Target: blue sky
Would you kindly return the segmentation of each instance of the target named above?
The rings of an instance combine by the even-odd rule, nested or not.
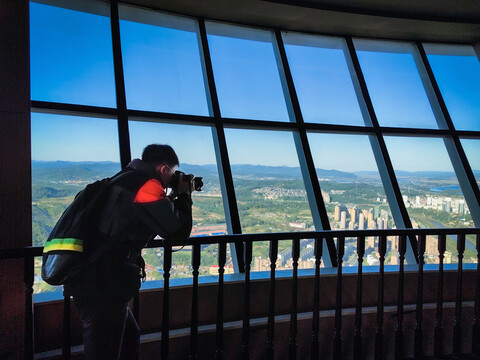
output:
[[[109,18],[40,4],[31,3],[31,91],[33,100],[38,100],[110,107],[115,107],[115,91]],[[197,35],[194,21],[169,17],[169,27],[121,20],[122,50],[128,108],[196,115],[210,115]],[[207,23],[208,39],[222,116],[264,120],[291,121],[272,42],[272,33]],[[361,109],[351,77],[341,40],[335,39],[336,46],[322,45],[321,37],[298,35],[285,40],[287,55],[305,122],[364,126]],[[413,57],[410,53],[372,51],[360,49],[358,55],[380,125],[438,128]],[[103,160],[118,161],[118,138],[115,120],[43,114],[32,114],[32,157],[36,160]],[[459,129],[480,130],[480,64],[477,57],[428,54],[429,59],[454,123]],[[215,162],[211,128],[207,127],[194,127],[130,121],[132,156],[137,157],[145,145],[152,142],[169,143],[176,149],[182,162],[205,164]],[[226,129],[227,144],[231,163],[298,166],[292,133]],[[347,171],[376,170],[368,138],[360,136],[309,134],[309,140],[317,167]],[[452,170],[442,141],[437,139],[408,139],[386,138],[395,168],[403,170]],[[463,140],[465,150],[475,169],[480,168],[480,140]]]

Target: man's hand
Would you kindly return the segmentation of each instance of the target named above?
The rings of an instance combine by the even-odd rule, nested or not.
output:
[[[178,190],[180,194],[186,194],[191,195],[191,194],[194,190],[193,176],[192,176],[181,174],[180,177],[178,186]]]

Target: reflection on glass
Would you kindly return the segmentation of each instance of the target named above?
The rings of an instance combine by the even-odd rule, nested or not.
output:
[[[461,143],[466,155],[471,168],[474,174],[478,184],[480,185],[480,140],[476,139],[461,139]]]
[[[141,158],[142,150],[148,145],[154,143],[168,144],[173,147],[179,158],[180,163],[179,170],[203,178],[204,185],[201,192],[194,192],[192,196],[193,204],[193,225],[191,237],[227,234],[227,230],[221,190],[212,137],[212,129],[207,127],[135,121],[130,121],[129,125],[132,154],[132,158]],[[191,247],[186,247],[174,253],[172,260],[172,277],[191,277]],[[157,270],[163,268],[163,252],[155,249],[148,249],[143,251],[147,256],[146,261],[148,265],[148,280],[161,280],[164,276]],[[217,244],[210,246],[202,246],[200,275],[206,275],[210,274],[212,267],[218,266],[217,258],[218,254]],[[226,267],[232,268],[231,255]]]
[[[273,44],[274,40],[272,32],[207,22],[208,40],[217,92],[222,116],[232,118],[285,121],[290,121],[284,95]]]
[[[449,157],[443,140],[438,138],[427,138],[393,137],[387,136],[385,140],[401,191],[402,197],[414,228],[451,228],[470,227],[474,226],[471,215]],[[447,237],[447,249],[451,257],[456,255],[456,237]],[[473,251],[475,247],[471,241],[467,241],[465,258],[469,261],[476,256]]]
[[[435,128],[439,127],[436,120],[415,61],[413,45],[405,43],[394,43],[366,40],[355,40],[355,45],[358,57],[378,121],[381,126],[394,127]]]
[[[31,64],[31,99],[35,100],[109,107],[116,107],[114,72],[112,49],[111,30],[108,5],[102,2],[90,2],[90,8],[95,9],[96,13],[88,13],[30,2],[30,42]]]
[[[31,129],[32,161],[32,246],[43,246],[51,230],[65,209],[73,200],[75,195],[88,184],[96,180],[113,175],[120,170],[117,128],[116,120],[32,113]],[[52,287],[43,282],[35,283],[35,292],[51,291]],[[40,274],[41,258],[35,258],[35,274]]]
[[[331,228],[335,230],[350,229],[348,230],[383,229],[394,228],[395,224],[383,187],[368,136],[310,133],[308,137],[315,165],[330,223]],[[356,248],[357,244],[357,238],[345,238],[345,266],[357,266]],[[366,239],[366,256],[371,255],[376,259],[378,244],[378,238]]]
[[[200,58],[198,26],[194,20],[140,9],[128,6],[120,6],[120,24],[127,104],[128,108],[142,110],[197,115],[209,115],[202,67]]]
[[[318,123],[349,125],[365,125],[359,105],[346,59],[345,43],[344,39],[286,33],[284,37],[285,48],[295,87],[301,108],[304,121]]]
[[[480,130],[480,124],[478,120],[480,117],[480,63],[472,47],[467,46],[426,44],[425,49],[430,64],[446,105],[455,127],[462,130]]]

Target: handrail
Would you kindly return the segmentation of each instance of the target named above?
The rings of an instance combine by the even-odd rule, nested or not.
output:
[[[384,315],[384,267],[387,236],[399,237],[398,247],[399,259],[396,324],[395,329],[395,359],[404,359],[405,344],[403,322],[404,311],[405,271],[404,266],[407,238],[416,241],[418,236],[420,254],[415,257],[418,262],[418,276],[417,299],[423,299],[423,271],[426,235],[439,237],[437,247],[439,259],[434,335],[434,356],[443,357],[444,344],[447,339],[443,324],[444,310],[444,263],[447,235],[456,235],[458,264],[456,280],[455,309],[455,321],[453,331],[453,351],[457,356],[462,353],[461,335],[464,328],[462,324],[463,300],[462,287],[464,282],[462,275],[466,236],[475,234],[477,262],[480,256],[480,228],[443,228],[439,229],[394,229],[372,230],[327,230],[323,231],[226,235],[202,237],[191,237],[185,240],[168,241],[164,239],[150,241],[148,248],[160,247],[164,248],[161,358],[169,359],[170,303],[170,272],[172,268],[172,247],[193,245],[192,260],[193,291],[190,359],[196,358],[198,351],[198,270],[201,256],[200,249],[202,244],[219,244],[219,255],[215,359],[223,360],[224,346],[224,301],[225,291],[224,276],[226,261],[226,247],[228,243],[244,244],[245,250],[244,307],[241,352],[242,359],[249,359],[250,334],[250,270],[252,258],[252,244],[261,241],[270,241],[270,268],[267,335],[265,350],[266,359],[273,359],[275,351],[276,304],[275,291],[279,240],[292,240],[293,266],[288,359],[297,359],[297,329],[298,267],[300,239],[315,239],[315,275],[312,310],[311,358],[316,359],[319,352],[319,326],[320,272],[323,244],[337,238],[336,260],[337,264],[335,319],[333,339],[333,359],[342,359],[343,343],[349,339],[342,337],[342,268],[346,239],[355,238],[358,259],[355,313],[354,346],[354,359],[362,359],[363,349],[362,320],[363,313],[362,286],[363,273],[362,266],[364,259],[366,237],[378,237],[377,249],[380,261],[377,316],[377,328],[375,334],[375,359],[381,359],[385,356],[383,319]],[[25,313],[25,359],[34,359],[34,324],[33,307],[34,257],[42,255],[43,246],[12,249],[0,249],[0,259],[24,259]],[[480,268],[476,269],[475,313],[472,328],[472,350],[476,355],[480,355],[478,344],[480,340]],[[424,355],[423,340],[423,301],[416,300],[416,322],[414,352],[415,358],[420,358]],[[71,356],[70,305],[70,296],[66,295],[64,299],[63,344],[63,357],[68,360]]]
[[[196,237],[190,237],[185,240],[168,241],[170,246],[188,246],[197,244],[204,245],[242,242],[251,243],[258,241],[287,240],[317,238],[336,238],[340,237],[351,238],[381,236],[405,236],[430,235],[471,235],[480,234],[480,228],[437,228],[433,229],[420,228],[416,229],[389,229],[345,230],[334,230],[312,231],[271,233],[220,235]],[[28,246],[30,247],[18,248],[0,249],[0,259],[26,258],[29,257],[41,256],[43,251],[43,246]],[[166,240],[162,239],[155,239],[150,241],[146,248],[164,247]]]

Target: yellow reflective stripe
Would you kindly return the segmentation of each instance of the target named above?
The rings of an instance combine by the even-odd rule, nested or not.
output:
[[[44,247],[44,253],[47,253],[51,251],[62,250],[74,251],[79,252],[83,252],[83,241],[79,239],[71,238],[67,238],[63,239],[53,239],[47,242]]]
[[[83,252],[83,246],[79,245],[65,244],[60,244],[56,245],[50,246],[46,249],[44,249],[44,253],[47,253],[52,251],[61,250],[66,250],[79,252]]]

